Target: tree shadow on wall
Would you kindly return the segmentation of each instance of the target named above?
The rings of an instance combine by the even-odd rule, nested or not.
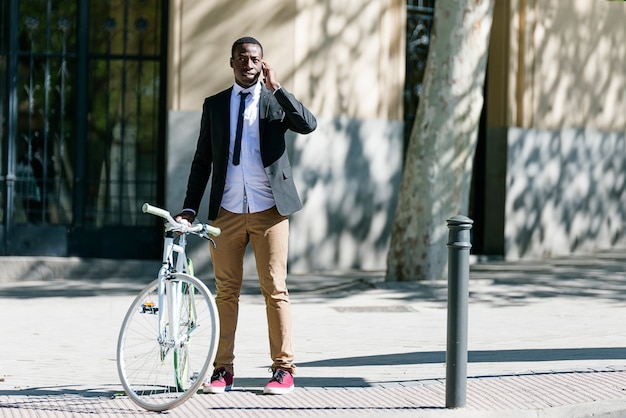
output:
[[[507,221],[511,231],[507,236],[507,248],[514,251],[516,256],[535,256],[548,257],[556,255],[591,251],[616,245],[623,237],[626,208],[621,204],[626,190],[626,166],[622,157],[626,149],[626,139],[624,133],[607,133],[576,129],[557,132],[541,131],[514,131],[509,137],[509,173],[507,177],[507,212],[511,215]]]
[[[507,193],[513,193],[507,206],[508,222],[514,223],[515,232],[507,235],[507,248],[513,248],[517,256],[545,256],[589,251],[614,245],[624,239],[624,226],[626,222],[626,209],[623,204],[626,191],[626,168],[623,157],[626,147],[626,140],[619,128],[623,124],[615,110],[619,100],[613,92],[624,90],[624,79],[617,79],[611,74],[621,74],[624,60],[619,51],[625,40],[625,31],[615,30],[622,25],[623,13],[611,13],[618,4],[606,4],[573,8],[565,4],[545,3],[537,10],[542,31],[533,35],[534,65],[527,75],[529,90],[522,92],[529,97],[532,92],[534,107],[527,109],[532,126],[557,127],[558,130],[531,131],[513,143],[509,151],[509,170],[514,169],[507,176]]]
[[[322,119],[322,128],[305,138],[288,141],[290,156],[295,169],[294,174],[304,205],[304,212],[293,217],[294,232],[298,234],[297,252],[293,250],[289,262],[304,265],[310,271],[336,269],[371,269],[374,257],[382,258],[386,255],[401,173],[402,124],[398,123],[394,125],[377,121],[368,121],[346,118],[334,118],[330,120]],[[307,233],[297,233],[303,230]]]

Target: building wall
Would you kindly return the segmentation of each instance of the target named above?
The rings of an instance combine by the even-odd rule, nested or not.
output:
[[[496,0],[496,13],[492,35],[488,83],[487,140],[489,176],[486,180],[487,188],[501,192],[488,195],[487,210],[490,224],[485,242],[489,251],[503,253],[507,259],[541,257],[594,251],[624,242],[625,212],[619,208],[626,197],[624,178],[623,137],[626,130],[626,51],[623,47],[626,43],[626,4],[619,2],[576,0],[569,3],[555,0]]]
[[[513,124],[517,126],[550,130],[569,128],[590,128],[602,131],[626,131],[626,97],[623,93],[626,87],[626,51],[623,47],[626,43],[626,6],[623,2],[593,1],[577,0],[572,2],[529,0],[525,10],[519,10],[526,14],[526,28],[528,40],[524,54],[526,80],[524,92],[519,92],[522,117]]]
[[[181,209],[188,173],[198,134],[201,108],[204,98],[232,85],[233,78],[229,63],[231,43],[240,36],[252,35],[263,44],[265,58],[276,70],[282,84],[299,98],[318,117],[318,129],[310,135],[290,135],[288,147],[295,173],[294,177],[304,204],[304,209],[291,217],[290,240],[290,272],[301,272],[318,270],[385,269],[390,225],[394,212],[402,158],[405,5],[403,0],[348,1],[340,0],[281,0],[193,2],[171,0],[170,55],[168,94],[168,148],[167,205],[172,212]],[[208,271],[208,251],[204,243],[192,243],[191,252],[200,271]],[[245,264],[247,273],[252,273],[255,267],[249,253]],[[201,218],[207,216],[207,197],[201,209]]]
[[[318,270],[385,269],[389,232],[397,194],[402,156],[405,2],[400,0],[291,0],[258,0],[252,8],[246,1],[187,2],[171,0],[171,5],[167,206],[174,211],[180,208],[199,126],[200,110],[204,97],[232,85],[232,72],[228,65],[231,44],[238,36],[253,35],[263,42],[266,59],[277,69],[281,82],[318,116],[319,129],[308,136],[291,135],[289,149],[295,169],[295,178],[306,207],[291,218],[290,270],[296,272]],[[530,258],[605,248],[623,242],[624,213],[617,207],[624,198],[624,172],[618,156],[626,127],[626,53],[622,45],[626,44],[626,6],[619,2],[576,0],[496,0],[487,83],[487,164],[484,247],[489,254],[503,254],[508,258]],[[197,264],[208,263],[208,250],[196,242],[191,250]],[[582,177],[575,172],[586,173],[602,187],[591,191],[580,186]],[[610,167],[608,175],[590,171],[592,167]],[[245,263],[250,273],[254,268],[250,256]]]
[[[233,83],[232,71],[229,66],[230,49],[234,40],[242,36],[255,36],[264,46],[264,57],[276,70],[282,85],[291,91],[317,115],[328,116],[344,116],[361,119],[403,120],[404,64],[404,31],[406,16],[404,0],[351,1],[335,0],[257,0],[252,8],[246,0],[202,2],[184,2],[180,0],[171,0],[170,57],[168,96],[169,108],[173,111],[195,111],[201,107],[204,97],[227,87]]]
[[[506,206],[506,259],[553,257],[579,253],[587,254],[623,243],[626,213],[623,203],[626,196],[626,166],[623,159],[626,154],[625,133],[603,132],[590,129],[567,129],[555,131],[513,128],[509,130],[508,145],[508,164]]]

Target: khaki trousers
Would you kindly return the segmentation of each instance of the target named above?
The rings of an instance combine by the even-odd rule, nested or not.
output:
[[[221,208],[217,218],[211,225],[221,228],[222,233],[215,238],[216,248],[210,246],[216,281],[216,302],[220,319],[220,338],[214,366],[218,368],[223,367],[234,375],[234,364],[235,335],[238,321],[239,301],[243,275],[243,259],[248,242],[252,244],[256,262],[261,292],[265,300],[268,327],[270,354],[273,362],[272,369],[280,368],[295,373],[295,368],[292,341],[292,321],[290,300],[286,284],[289,226],[288,217],[280,215],[275,207],[262,212],[237,214]]]

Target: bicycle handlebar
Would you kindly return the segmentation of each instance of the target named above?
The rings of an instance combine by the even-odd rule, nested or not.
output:
[[[142,206],[142,212],[150,214],[166,219],[171,225],[175,226],[175,229],[183,233],[197,233],[203,231],[211,235],[215,236],[219,236],[221,232],[219,228],[206,224],[202,224],[202,223],[191,226],[188,226],[173,219],[169,211],[164,209],[153,206],[145,202]]]

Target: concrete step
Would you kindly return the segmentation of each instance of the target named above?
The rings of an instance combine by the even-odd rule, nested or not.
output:
[[[160,264],[159,260],[125,260],[69,257],[28,257],[9,256],[0,258],[0,282],[6,282],[67,279],[73,280],[90,279],[98,280],[114,278],[135,278],[145,280],[156,277]]]

